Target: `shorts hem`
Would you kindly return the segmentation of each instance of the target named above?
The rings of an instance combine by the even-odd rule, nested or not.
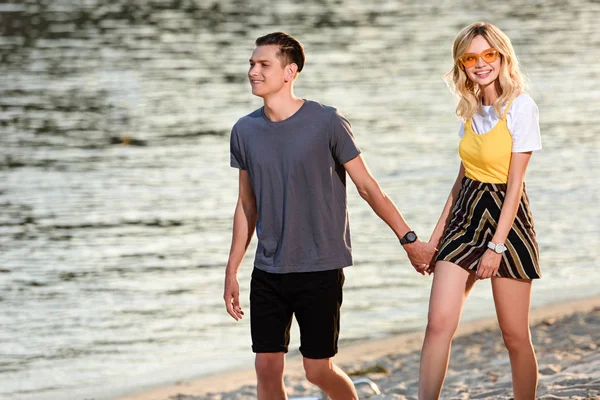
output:
[[[448,262],[456,265],[468,271],[476,272],[476,268],[471,268],[468,266],[462,265],[459,263],[455,261],[447,259],[436,259],[435,262],[441,261]],[[540,275],[533,277],[515,277],[511,276],[495,275],[495,277],[505,278],[519,280],[531,280],[540,279],[542,275]]]
[[[337,354],[338,350],[336,348],[333,352],[323,353],[313,353],[305,351],[304,352],[301,348],[300,350],[300,354],[301,353],[303,357],[310,359],[327,359],[332,358]]]
[[[281,348],[277,349],[269,348],[260,348],[253,346],[252,345],[252,349],[253,353],[282,353],[287,354],[288,352],[288,348]]]

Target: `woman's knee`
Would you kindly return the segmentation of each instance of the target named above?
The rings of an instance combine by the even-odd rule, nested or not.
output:
[[[438,312],[430,312],[428,316],[428,321],[426,330],[426,334],[428,335],[437,337],[441,339],[444,338],[451,339],[456,331],[458,325],[459,319],[448,313]]]
[[[274,379],[279,380],[283,376],[284,368],[284,358],[283,353],[260,353],[256,355],[255,366],[258,380],[269,380]]]
[[[502,329],[502,335],[504,343],[509,352],[517,352],[531,349],[532,347],[529,329],[515,330]]]

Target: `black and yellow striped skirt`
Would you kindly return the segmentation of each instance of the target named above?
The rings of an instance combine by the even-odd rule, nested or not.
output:
[[[495,232],[506,192],[506,184],[483,183],[465,177],[462,182],[462,186],[452,211],[451,218],[441,242],[436,260],[451,262],[469,270],[476,270],[479,262]],[[520,203],[514,222],[505,243],[507,249],[503,254],[497,276],[519,279],[534,279],[542,277],[539,266],[539,250],[537,245],[533,223],[533,219],[529,206],[529,202],[524,185]]]

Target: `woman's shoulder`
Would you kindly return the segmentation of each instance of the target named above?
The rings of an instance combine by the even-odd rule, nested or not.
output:
[[[537,113],[538,108],[536,103],[530,95],[526,93],[520,93],[514,100],[511,105],[510,113],[515,113],[518,111],[526,112],[528,111]]]

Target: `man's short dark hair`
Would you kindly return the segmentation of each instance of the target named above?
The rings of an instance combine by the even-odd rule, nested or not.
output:
[[[272,45],[280,47],[277,56],[281,61],[284,66],[293,63],[297,64],[298,72],[302,71],[305,60],[305,56],[303,46],[298,40],[283,32],[274,32],[258,38],[255,42],[256,46],[263,46]]]

